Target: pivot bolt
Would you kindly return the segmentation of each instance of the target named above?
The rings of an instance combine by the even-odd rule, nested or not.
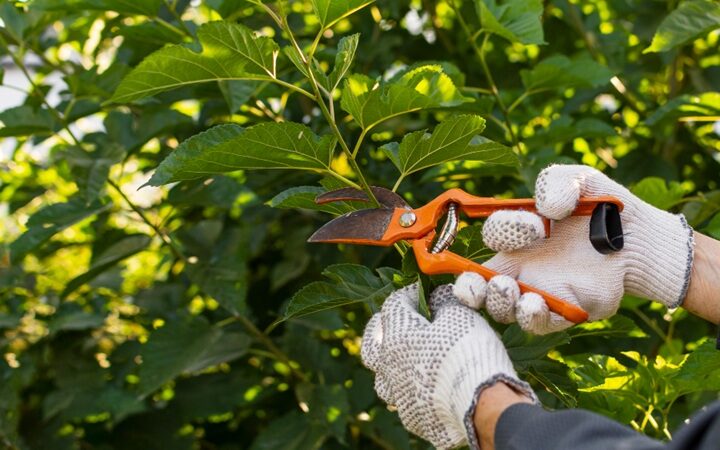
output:
[[[402,214],[399,219],[399,223],[401,226],[406,228],[411,226],[415,223],[417,218],[416,217],[415,213],[411,211],[407,211]]]

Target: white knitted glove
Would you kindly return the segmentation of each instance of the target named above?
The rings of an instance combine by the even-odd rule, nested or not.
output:
[[[476,274],[462,274],[456,282],[454,292],[466,303],[478,307],[483,304],[494,319],[504,323],[515,321],[525,330],[537,334],[544,334],[570,327],[572,323],[549,311],[541,297],[535,294],[519,295],[517,279],[582,307],[588,312],[590,321],[612,316],[617,310],[624,292],[661,302],[671,308],[680,306],[687,292],[693,259],[694,242],[693,231],[682,215],[675,215],[658,209],[642,201],[625,188],[593,168],[579,165],[553,165],[540,172],[536,184],[536,204],[538,213],[555,220],[550,237],[545,239],[542,218],[529,212],[517,211],[499,211],[491,215],[483,225],[484,244],[499,253],[484,265],[505,275],[493,277],[488,284]],[[621,215],[625,244],[622,250],[605,256],[594,249],[589,239],[589,217],[568,217],[574,209],[580,196],[606,196],[616,196],[626,205]]]
[[[397,291],[390,295],[379,312],[372,317],[367,326],[362,340],[361,355],[364,364],[376,374],[375,389],[381,399],[397,408],[401,421],[408,430],[429,441],[439,449],[448,449],[469,443],[479,449],[472,421],[476,400],[482,390],[501,380],[536,401],[535,395],[527,384],[519,380],[506,351],[495,332],[478,313],[461,304],[452,293],[452,285],[441,286],[431,294],[429,304],[433,316],[432,323],[418,313],[419,286],[415,284]]]

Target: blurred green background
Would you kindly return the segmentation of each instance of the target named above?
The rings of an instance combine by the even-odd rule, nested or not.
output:
[[[416,0],[344,1],[149,0],[1,0],[0,55],[3,65],[0,107],[0,363],[0,447],[15,449],[199,449],[428,448],[428,444],[406,433],[396,415],[374,395],[372,374],[359,362],[360,335],[367,320],[394,288],[420,280],[426,293],[449,277],[420,277],[411,255],[397,249],[306,244],[307,236],[334,215],[363,205],[316,208],[311,199],[343,178],[357,184],[361,172],[370,184],[396,188],[416,207],[452,186],[483,196],[530,197],[537,172],[550,163],[584,162],[605,172],[657,207],[683,213],[695,228],[720,239],[720,3],[708,0],[662,1]],[[273,18],[284,16],[302,51],[314,52],[318,73],[327,73],[342,59],[352,61],[351,72],[392,83],[414,65],[439,65],[444,89],[464,98],[460,103],[427,106],[384,120],[371,130],[362,129],[340,106],[351,93],[341,85],[327,96],[340,135],[359,150],[355,158],[336,150],[329,167],[335,178],[316,171],[240,170],[140,190],[160,163],[188,138],[219,124],[302,123],[321,136],[335,131],[317,102],[297,90],[312,91],[306,76],[282,49],[275,57],[278,81],[233,79],[180,83],[130,100],[110,100],[123,79],[147,56],[171,44],[199,51],[198,27],[212,21],[243,25],[286,49],[292,38]],[[663,440],[696,409],[719,397],[720,353],[714,349],[713,327],[681,310],[668,311],[655,302],[627,297],[617,317],[544,337],[527,336],[515,326],[497,326],[518,370],[549,408],[583,407],[606,415]],[[400,178],[383,146],[462,114],[480,115],[487,121],[483,136],[502,145],[503,164],[484,158],[444,162]],[[480,262],[492,254],[483,247],[478,223],[463,228],[453,250]],[[339,55],[340,39],[360,32],[355,58]],[[169,64],[165,76],[183,76]]]

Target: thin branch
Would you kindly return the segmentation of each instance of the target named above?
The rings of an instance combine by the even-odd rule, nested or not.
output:
[[[161,239],[171,250],[175,257],[183,261],[187,262],[187,258],[183,254],[181,250],[177,247],[168,234],[167,234],[150,220],[141,208],[134,204],[134,203],[122,190],[119,185],[112,180],[108,179],[107,181],[110,186],[114,188],[132,210],[139,215],[143,222],[147,224]]]
[[[513,146],[517,146],[519,142],[517,137],[513,130],[509,116],[509,112],[500,95],[499,90],[486,61],[486,47],[491,35],[490,33],[486,33],[480,46],[477,43],[477,38],[483,34],[483,28],[473,34],[454,1],[449,3],[457,15],[458,21],[466,34],[472,47],[480,61],[482,70],[490,87],[489,91],[495,98],[502,113],[505,124]]]
[[[70,128],[68,123],[52,105],[50,105],[45,96],[33,79],[19,56],[13,52],[10,51],[7,43],[4,38],[0,35],[0,43],[6,48],[14,63],[19,68],[30,84],[32,88],[31,94],[38,98],[47,108],[50,113],[57,121],[68,133],[77,146],[81,146],[81,142],[74,134]]]
[[[173,1],[171,5],[165,0],[164,2],[168,9],[170,13],[180,25],[185,33],[192,38],[192,33],[182,19],[180,14],[176,11],[177,2]]]
[[[303,61],[307,69],[308,78],[315,93],[315,100],[318,105],[336,137],[341,148],[348,158],[348,162],[357,176],[360,185],[370,200],[379,208],[380,205],[366,180],[356,161],[352,152],[348,146],[339,129],[336,122],[325,104],[319,85],[312,69],[312,59],[307,57],[300,47],[284,16],[283,18],[283,28],[288,35],[293,45]]]

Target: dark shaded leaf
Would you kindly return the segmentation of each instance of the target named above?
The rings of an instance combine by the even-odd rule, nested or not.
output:
[[[229,333],[220,328],[211,326],[206,320],[200,317],[192,317],[187,320],[171,322],[151,333],[147,343],[143,345],[141,352],[142,362],[139,373],[140,379],[140,390],[143,395],[149,394],[167,382],[184,373],[196,372],[211,366],[236,359],[243,355],[249,347],[250,339],[246,335],[235,333]]]
[[[294,295],[284,313],[284,319],[301,316],[315,312],[337,307],[348,304],[362,302],[381,303],[394,289],[392,282],[384,281],[373,274],[367,267],[353,264],[337,264],[326,268],[322,274],[332,282],[321,281],[310,283]]]
[[[601,86],[609,82],[613,74],[607,67],[596,62],[586,54],[571,59],[563,55],[554,55],[541,61],[530,70],[521,70],[520,74],[524,85],[528,91],[539,91],[553,89],[582,88],[589,88]]]
[[[130,235],[114,243],[104,250],[101,254],[95,257],[87,271],[71,280],[66,285],[60,297],[65,297],[77,289],[84,284],[92,280],[105,271],[113,267],[119,262],[145,249],[151,241],[149,236],[139,235]]]
[[[10,244],[10,255],[13,262],[18,262],[29,252],[35,249],[54,235],[68,227],[86,218],[99,213],[109,208],[112,204],[105,204],[97,199],[88,204],[78,197],[74,197],[70,201],[46,206],[31,216],[27,223],[28,230]]]

